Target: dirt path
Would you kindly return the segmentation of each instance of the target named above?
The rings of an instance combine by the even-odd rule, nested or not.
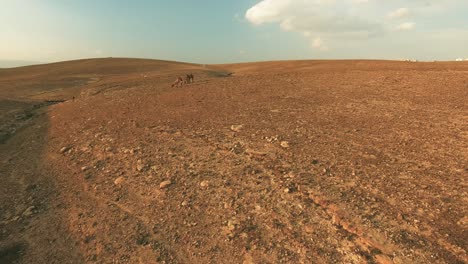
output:
[[[48,117],[44,111],[36,111],[26,127],[22,128],[16,135],[5,143],[0,145],[0,170],[2,174],[2,183],[0,187],[0,231],[0,263],[83,263],[81,254],[76,247],[76,241],[71,238],[68,232],[68,226],[63,222],[66,206],[58,198],[61,192],[65,192],[68,190],[59,188],[56,183],[57,175],[53,174],[43,162],[43,153],[46,142],[46,137],[48,130]]]

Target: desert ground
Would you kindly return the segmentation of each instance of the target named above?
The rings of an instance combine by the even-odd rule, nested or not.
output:
[[[468,187],[468,62],[324,61],[292,61],[213,65],[202,65],[164,61],[108,58],[74,61],[0,70],[0,263],[383,263],[468,263]],[[195,83],[171,88],[177,75],[195,74]]]

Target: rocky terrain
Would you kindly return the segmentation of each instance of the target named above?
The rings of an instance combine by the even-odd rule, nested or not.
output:
[[[124,59],[98,59],[0,70],[0,178],[0,263],[403,263],[467,263],[468,219],[467,212],[468,126],[468,63],[424,63],[377,61],[291,61],[207,66],[159,61]],[[195,83],[176,88],[169,87],[177,75],[195,74]]]

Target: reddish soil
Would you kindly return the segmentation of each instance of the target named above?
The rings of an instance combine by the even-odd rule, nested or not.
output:
[[[468,63],[422,63],[375,61],[295,61],[206,66],[159,61],[124,59],[98,59],[0,70],[0,178],[0,263],[458,263],[467,263],[468,219],[467,210],[468,136]],[[195,74],[195,82],[176,89],[169,86],[177,76],[191,72]]]

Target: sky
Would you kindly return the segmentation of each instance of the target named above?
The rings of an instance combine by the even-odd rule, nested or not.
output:
[[[272,60],[303,59],[386,59],[451,60],[468,57],[468,0],[234,0],[50,0],[0,0],[0,60],[52,62],[75,59],[102,57],[128,57],[160,59],[202,63],[223,63]]]

